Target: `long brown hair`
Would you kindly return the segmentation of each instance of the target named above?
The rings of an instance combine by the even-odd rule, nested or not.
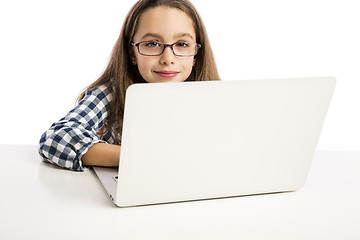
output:
[[[100,77],[80,94],[78,101],[82,99],[87,91],[94,89],[102,85],[109,86],[112,94],[112,100],[109,105],[107,121],[103,127],[98,133],[100,135],[110,131],[115,138],[115,143],[120,144],[121,142],[122,125],[126,90],[129,86],[135,83],[144,83],[146,82],[139,73],[137,66],[131,63],[131,58],[133,54],[132,50],[129,46],[137,30],[137,26],[142,13],[147,9],[162,6],[179,9],[188,14],[192,20],[195,28],[196,38],[196,42],[201,44],[201,48],[196,56],[196,60],[192,72],[186,81],[205,81],[220,80],[215,61],[204,24],[198,13],[192,3],[187,0],[139,0],[130,10],[124,22],[118,39],[113,48],[109,62],[106,68]]]

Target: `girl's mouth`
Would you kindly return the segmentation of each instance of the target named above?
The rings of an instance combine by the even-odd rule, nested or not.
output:
[[[177,76],[178,73],[179,75],[179,72],[173,71],[154,71],[155,73],[161,77],[166,78],[172,78]]]

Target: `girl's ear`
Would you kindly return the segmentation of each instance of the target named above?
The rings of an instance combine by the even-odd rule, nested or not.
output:
[[[134,51],[132,50],[134,49],[131,49],[129,54],[130,56],[130,60],[132,65],[137,65],[137,63]]]
[[[137,65],[137,63],[135,57],[133,57],[131,58],[131,62],[133,65]]]

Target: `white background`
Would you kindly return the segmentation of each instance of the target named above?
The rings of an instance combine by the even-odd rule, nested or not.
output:
[[[192,0],[205,22],[222,80],[325,76],[335,76],[338,80],[336,89],[318,146],[318,150],[360,150],[360,116],[359,112],[360,68],[360,8],[355,0],[250,0],[240,1],[228,0],[216,1]],[[30,0],[0,1],[0,35],[1,125],[0,144],[37,144],[40,136],[53,122],[58,120],[74,107],[76,99],[81,90],[96,79],[103,71],[126,14],[136,0],[98,1],[71,0],[55,1]]]

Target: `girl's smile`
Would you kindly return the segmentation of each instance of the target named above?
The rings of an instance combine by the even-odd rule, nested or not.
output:
[[[153,71],[161,77],[166,78],[172,78],[177,76],[180,72],[174,71],[168,71],[165,70],[161,71]]]

